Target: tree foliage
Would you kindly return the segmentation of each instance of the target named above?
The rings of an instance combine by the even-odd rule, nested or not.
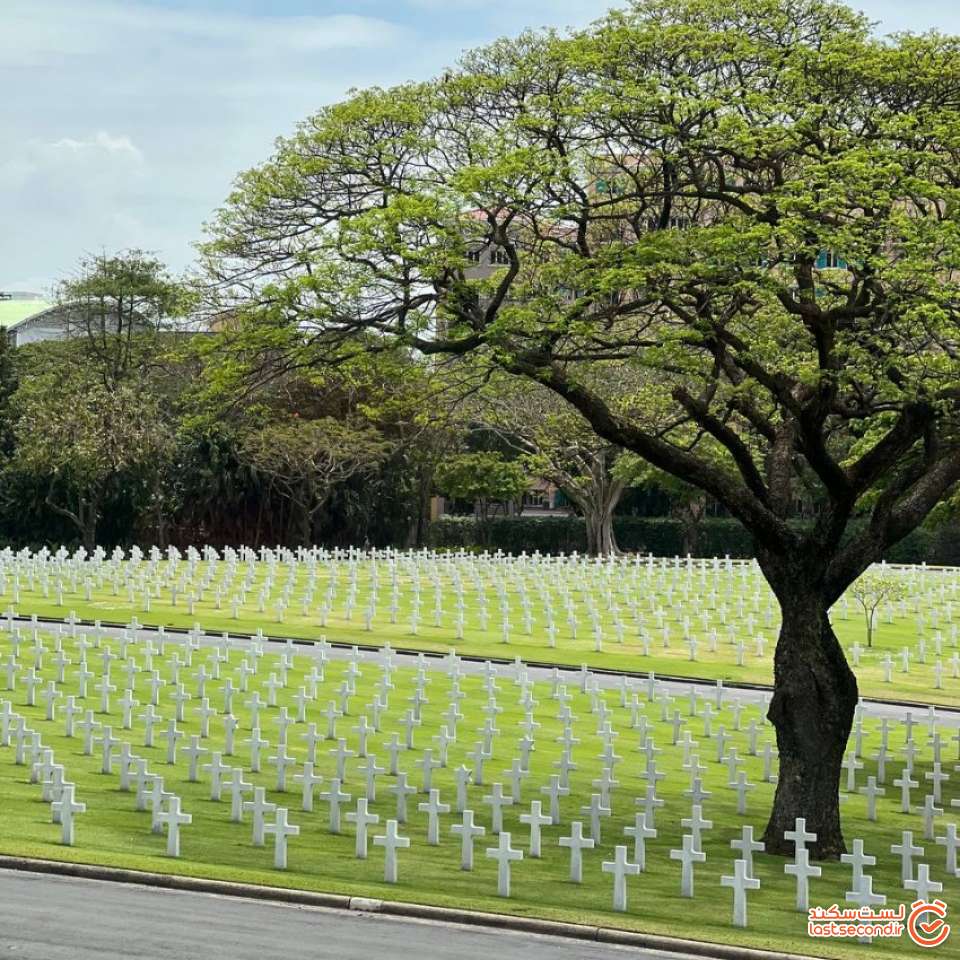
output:
[[[489,519],[490,505],[497,502],[514,503],[527,491],[531,478],[518,461],[506,459],[501,453],[488,451],[455,454],[440,463],[436,480],[437,489],[453,498],[476,503],[481,521]]]
[[[549,390],[532,381],[493,374],[468,408],[475,426],[494,433],[522,457],[528,474],[557,486],[585,519],[588,553],[605,555],[616,552],[617,546],[613,531],[613,515],[625,489],[633,482],[639,468],[637,458],[599,436],[579,413]]]
[[[292,417],[285,421],[272,422],[248,433],[242,439],[242,455],[253,468],[270,479],[296,507],[300,518],[300,531],[306,544],[312,541],[312,519],[324,506],[334,487],[359,474],[369,473],[383,461],[390,451],[390,443],[370,424],[345,422],[329,417],[310,419]]]
[[[815,538],[833,562],[810,575],[833,598],[881,548],[904,534],[960,476],[960,457],[954,442],[956,371],[950,346],[956,290],[955,110],[951,95],[960,69],[953,39],[936,36],[875,42],[862,18],[831,2],[673,0],[635,5],[570,38],[533,34],[475,52],[441,82],[362,92],[307,121],[271,162],[245,175],[215,224],[207,260],[226,289],[270,303],[287,318],[327,336],[373,330],[430,353],[487,349],[508,370],[530,375],[573,403],[600,432],[723,501],[775,553],[795,540],[786,522],[798,473],[819,486],[824,510]],[[602,388],[589,387],[570,371],[574,361],[622,359],[656,372],[624,414],[611,411]],[[844,526],[862,497],[879,486],[887,491],[861,541],[837,551]],[[470,280],[468,250],[477,243],[501,252],[505,265],[486,279]]]
[[[311,117],[264,165],[244,175],[216,221],[205,254],[221,310],[238,300],[262,303],[284,325],[342,355],[359,350],[358,332],[433,355],[483,353],[508,372],[535,380],[575,407],[601,437],[714,498],[746,526],[784,614],[770,715],[777,728],[782,773],[765,839],[769,849],[790,852],[783,830],[799,815],[819,834],[815,854],[836,857],[844,848],[836,796],[840,765],[857,698],[856,682],[829,624],[827,610],[853,580],[923,520],[960,480],[960,363],[956,347],[960,273],[960,40],[937,34],[875,39],[865,18],[830,0],[639,0],[572,35],[529,34],[472,52],[440,81],[364,91]],[[636,371],[638,387],[627,403],[595,372],[625,363]],[[818,508],[812,529],[791,524],[800,491]],[[493,269],[476,270],[477,251]]]
[[[119,484],[150,486],[150,479],[169,455],[173,445],[173,432],[152,391],[125,382],[106,387],[91,369],[75,364],[69,369],[58,367],[25,378],[13,398],[17,466],[47,479],[46,505],[75,525],[89,551],[93,549],[106,500]]]
[[[889,568],[882,567],[871,569],[860,576],[850,588],[850,593],[861,608],[864,615],[867,641],[867,646],[871,648],[875,625],[876,615],[882,605],[892,603],[906,597],[906,588],[901,577],[897,576]]]
[[[121,381],[148,362],[156,351],[155,336],[165,328],[173,317],[184,311],[189,300],[185,287],[174,280],[160,261],[142,250],[132,250],[109,255],[105,253],[82,259],[75,275],[61,282],[57,290],[57,299],[69,319],[68,333],[84,342],[91,361],[97,366],[104,382],[109,384]]]

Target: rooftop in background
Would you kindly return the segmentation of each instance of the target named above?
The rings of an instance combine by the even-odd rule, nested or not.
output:
[[[38,295],[15,293],[7,300],[0,291],[0,328],[6,329],[23,320],[50,307],[52,304]]]

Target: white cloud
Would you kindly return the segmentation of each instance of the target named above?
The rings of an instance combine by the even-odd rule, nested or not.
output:
[[[459,17],[464,20],[464,36],[475,36],[480,27],[483,35],[475,40],[482,43],[504,34],[512,34],[524,29],[551,26],[561,30],[568,27],[582,27],[600,18],[611,8],[624,6],[624,0],[435,0],[405,0],[407,6],[417,11],[422,11],[441,17]],[[471,22],[475,29],[468,33]]]
[[[4,25],[0,33],[0,89],[17,92],[0,100],[0,127],[4,132],[4,148],[0,155],[0,202],[6,222],[17,222],[17,230],[0,232],[0,290],[16,278],[57,277],[69,271],[82,253],[106,247],[140,246],[155,251],[179,270],[193,258],[191,244],[201,237],[201,224],[224,199],[237,172],[268,156],[275,136],[290,131],[295,122],[357,85],[398,80],[411,71],[401,54],[417,57],[413,30],[380,17],[355,15],[347,0],[331,15],[281,17],[152,5],[142,0],[2,0]]]
[[[96,153],[104,153],[108,155],[118,155],[133,161],[138,164],[143,162],[143,157],[139,149],[134,145],[129,137],[124,135],[114,136],[105,131],[99,131],[89,139],[81,140],[65,137],[49,145],[47,151],[56,154],[65,154],[80,157]]]
[[[4,14],[5,29],[0,34],[0,57],[6,65],[36,66],[63,63],[65,59],[118,52],[134,41],[147,49],[171,42],[212,46],[211,54],[216,57],[218,47],[233,56],[254,53],[261,55],[282,51],[293,52],[380,48],[401,42],[409,36],[404,28],[380,18],[343,14],[322,16],[270,17],[148,6],[142,3],[113,0],[6,0]]]
[[[0,189],[36,190],[39,180],[48,193],[59,183],[66,183],[72,186],[90,185],[91,180],[113,192],[122,191],[124,180],[141,176],[144,164],[143,154],[128,136],[111,134],[105,131],[99,131],[85,138],[64,137],[51,142],[29,140],[21,144],[8,144],[6,157],[0,158]],[[82,201],[83,191],[75,200]]]
[[[538,14],[544,12],[551,12],[551,22],[558,24],[564,23],[566,18],[581,20],[585,17],[595,18],[603,15],[609,8],[624,5],[616,0],[529,0],[519,3],[514,0],[405,0],[408,5],[415,8],[434,10],[459,10],[480,9],[498,11],[514,11],[526,15]]]
[[[149,182],[147,160],[129,136],[99,130],[84,137],[63,137],[53,141],[31,140],[8,145],[8,154],[0,160],[0,193],[16,231],[0,240],[0,288],[25,288],[23,281],[12,283],[10,276],[23,276],[42,257],[50,269],[45,283],[32,279],[26,289],[46,288],[55,277],[65,273],[82,253],[100,249],[118,249],[142,244],[145,228],[135,209]]]

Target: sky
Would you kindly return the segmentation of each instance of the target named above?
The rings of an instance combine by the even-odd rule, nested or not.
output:
[[[0,289],[47,293],[56,281],[70,275],[83,255],[137,247],[153,252],[178,272],[189,267],[205,223],[228,195],[234,176],[270,156],[274,140],[323,105],[341,99],[350,88],[428,78],[454,62],[463,50],[528,27],[584,25],[604,13],[611,0],[0,0],[0,279]],[[935,28],[960,34],[960,8],[944,0],[853,0],[886,31]]]

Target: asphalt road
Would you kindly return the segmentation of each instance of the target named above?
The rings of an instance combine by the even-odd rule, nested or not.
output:
[[[673,954],[520,933],[393,918],[363,913],[294,906],[88,880],[25,873],[0,871],[0,958],[22,960],[249,960],[272,960],[279,957],[342,960],[369,960],[409,956],[422,960],[473,960],[492,956],[500,960],[631,960],[635,958],[671,958]]]

